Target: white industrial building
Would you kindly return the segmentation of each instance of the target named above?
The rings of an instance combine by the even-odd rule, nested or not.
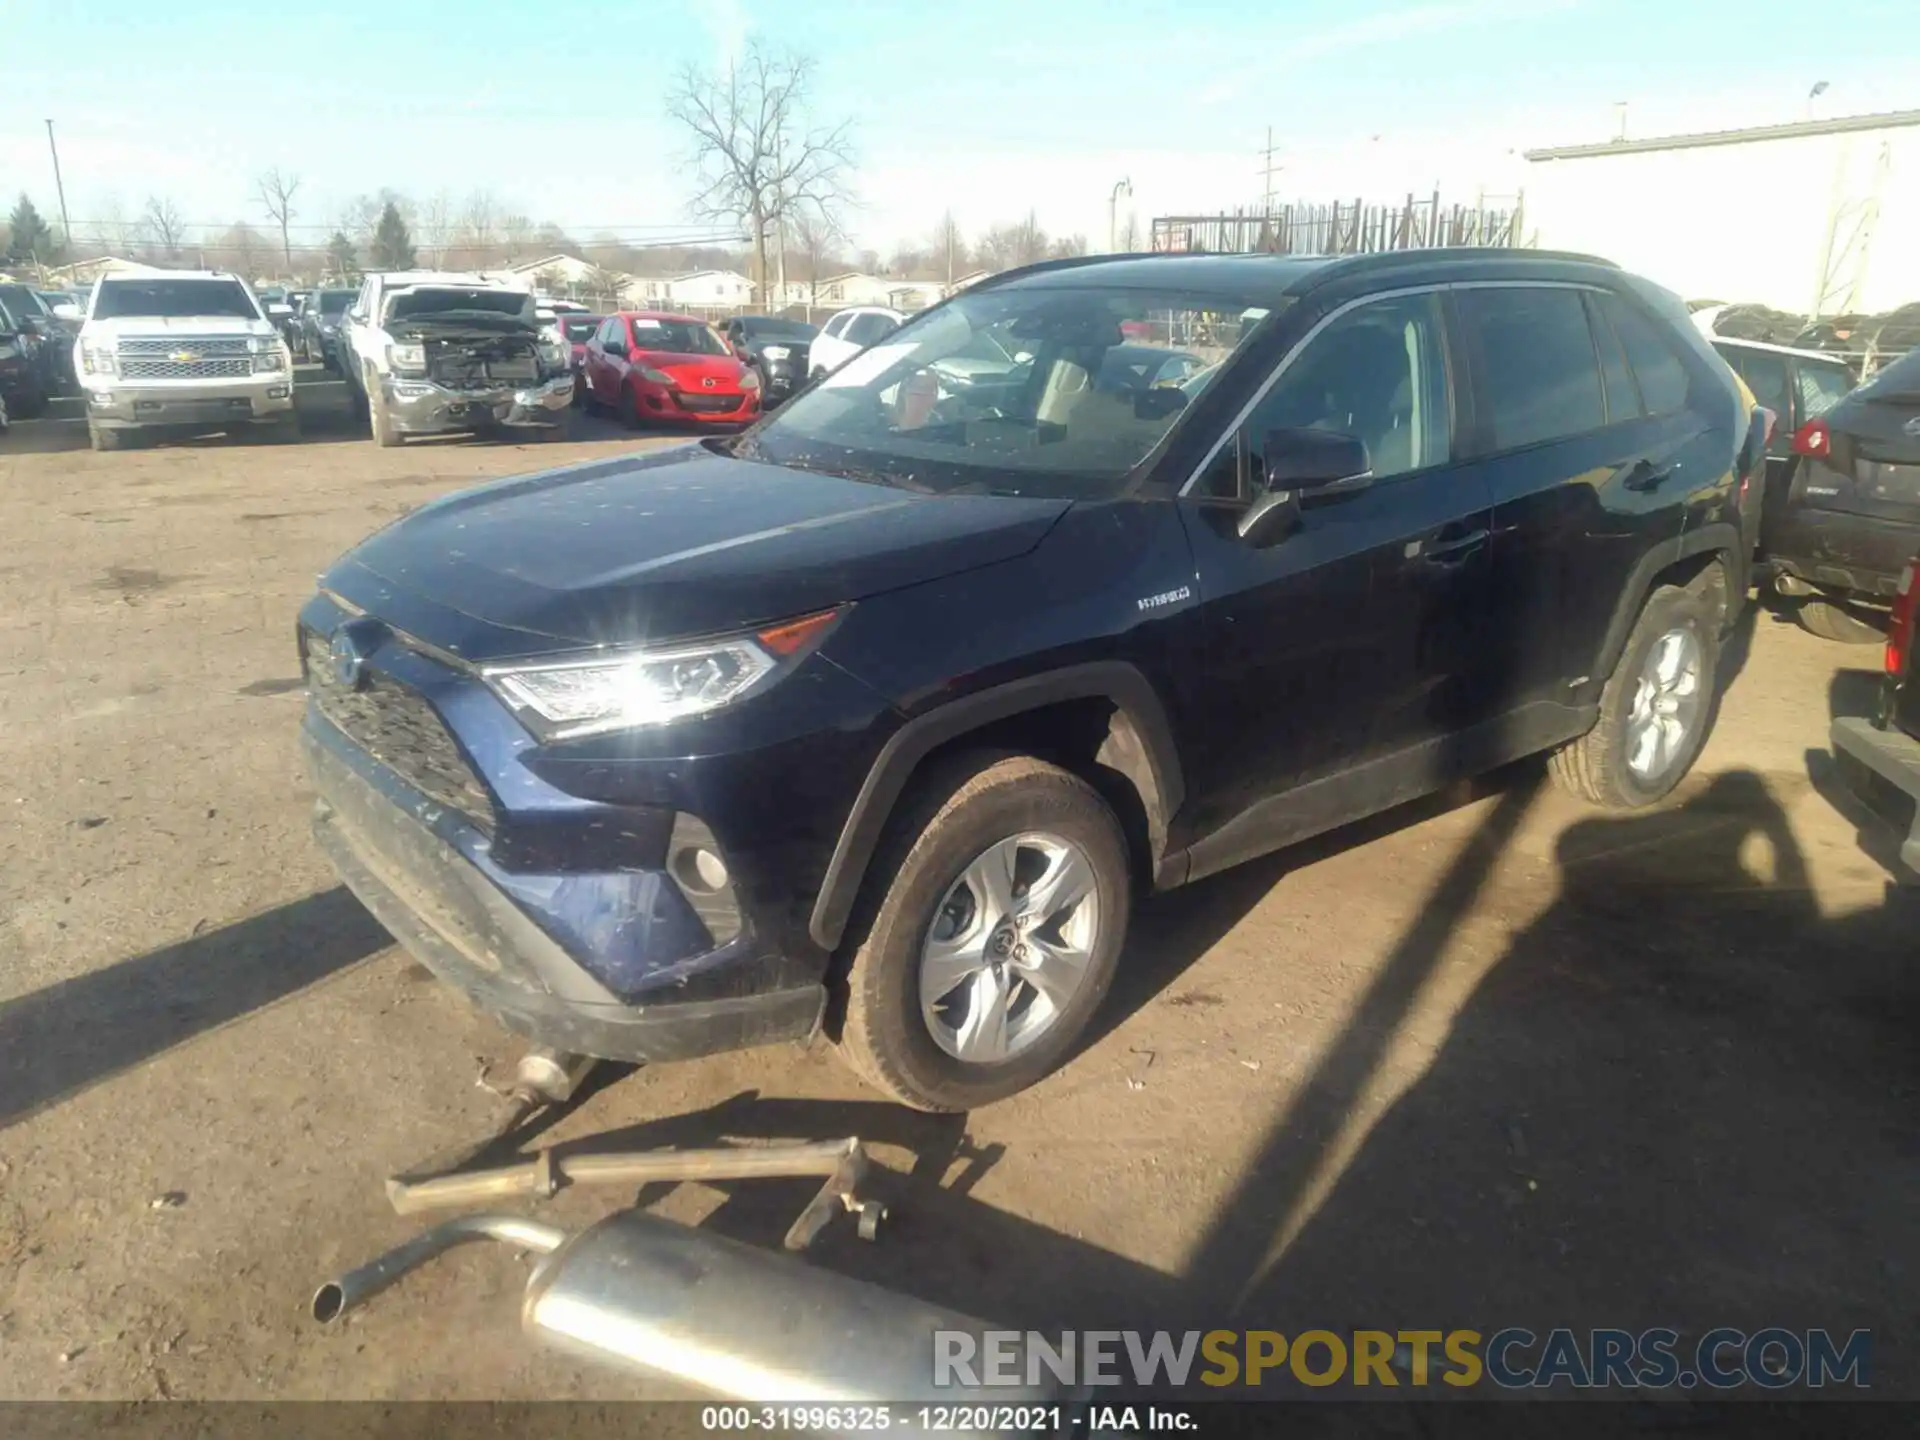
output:
[[[1920,299],[1920,109],[1703,133],[1529,150],[1525,194],[1527,238],[1536,246],[1600,254],[1691,299],[1755,302],[1798,314],[1878,313]]]

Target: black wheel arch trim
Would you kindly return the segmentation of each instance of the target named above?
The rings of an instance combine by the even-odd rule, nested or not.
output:
[[[918,765],[936,748],[997,721],[1064,702],[1105,699],[1113,704],[1144,752],[1145,774],[1128,773],[1148,813],[1156,868],[1165,851],[1166,822],[1184,801],[1184,780],[1167,715],[1157,692],[1139,668],[1122,660],[1085,663],[1000,684],[962,696],[909,720],[888,739],[873,763],[843,825],[810,917],[809,931],[815,942],[830,952],[839,945],[881,835]]]
[[[1622,590],[1606,634],[1602,652],[1592,675],[1593,684],[1603,684],[1618,662],[1628,637],[1661,573],[1687,560],[1705,554],[1717,554],[1728,571],[1728,621],[1737,615],[1745,594],[1748,567],[1740,563],[1746,545],[1737,527],[1730,522],[1714,522],[1653,545],[1637,562]]]

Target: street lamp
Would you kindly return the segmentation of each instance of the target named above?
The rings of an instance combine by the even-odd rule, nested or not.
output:
[[[1810,89],[1806,98],[1806,119],[1813,119],[1814,101],[1828,91],[1830,83],[1824,79],[1815,83]]]
[[[1131,200],[1133,193],[1130,180],[1124,178],[1115,184],[1110,195],[1109,252],[1117,252],[1119,248],[1117,230],[1117,203],[1123,193]]]

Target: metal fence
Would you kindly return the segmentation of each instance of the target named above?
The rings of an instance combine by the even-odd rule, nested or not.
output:
[[[1292,203],[1272,208],[1247,208],[1210,216],[1156,217],[1152,222],[1151,249],[1156,252],[1253,253],[1336,255],[1448,246],[1514,247],[1523,243],[1524,196],[1500,204],[1444,205],[1438,190],[1425,199],[1409,194],[1402,204],[1368,204],[1364,199],[1320,204]]]

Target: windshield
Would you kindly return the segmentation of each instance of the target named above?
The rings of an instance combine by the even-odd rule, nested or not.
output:
[[[568,342],[584,343],[590,340],[601,323],[601,317],[569,314],[560,321],[561,325]]]
[[[689,355],[724,355],[732,353],[710,327],[693,320],[655,318],[636,316],[631,322],[637,349],[650,352]]]
[[[318,293],[318,311],[323,315],[340,315],[348,309],[358,292],[352,289],[330,289]],[[312,308],[311,300],[308,307]]]
[[[0,284],[0,300],[4,302],[15,316],[37,316],[49,313],[38,294],[24,284]]]
[[[770,317],[745,319],[741,322],[742,334],[753,339],[789,338],[799,340],[810,340],[818,334],[818,328],[804,322]]]
[[[1268,311],[1249,309],[1249,302],[1119,289],[1050,287],[969,293],[902,327],[782,408],[750,441],[755,454],[799,468],[855,473],[922,490],[983,489],[1057,498],[1093,498],[1113,493],[1149,457]]]
[[[518,318],[531,325],[536,321],[535,302],[530,292],[457,287],[424,287],[398,292],[387,302],[386,317],[389,321],[434,317],[479,316]]]
[[[1891,402],[1898,403],[1920,400],[1920,348],[1910,351],[1889,363],[1858,389],[1857,393],[1861,399],[1878,402]]]
[[[234,318],[252,320],[262,318],[243,286],[235,280],[198,279],[143,279],[104,281],[101,286],[90,317],[99,320],[127,317],[175,318]]]

